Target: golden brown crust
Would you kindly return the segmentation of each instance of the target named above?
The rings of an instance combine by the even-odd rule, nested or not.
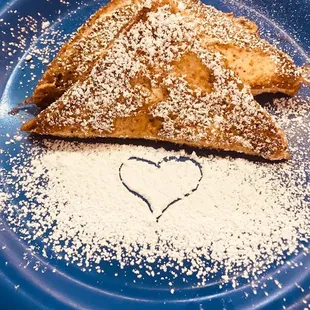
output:
[[[155,124],[155,127],[146,115],[140,115],[133,118],[123,119],[117,119],[115,127],[115,132],[103,135],[96,132],[90,132],[86,133],[82,131],[80,132],[74,127],[74,135],[72,132],[72,128],[63,128],[59,131],[56,130],[49,134],[55,136],[65,138],[74,138],[85,139],[98,138],[98,136],[105,138],[132,139],[140,139],[161,142],[168,142],[179,145],[185,145],[201,149],[209,149],[227,151],[232,151],[254,156],[261,156],[261,154],[256,153],[238,144],[230,144],[216,143],[205,145],[200,142],[190,142],[184,139],[177,140],[175,139],[164,139],[155,135],[154,132],[157,132],[158,128]],[[283,135],[282,143],[284,148],[273,154],[266,159],[273,161],[277,161],[290,159],[290,155],[287,150],[287,141]],[[21,130],[33,133],[42,134],[42,129],[36,119],[33,119],[22,126]]]
[[[258,36],[259,36],[259,31],[258,27],[254,22],[249,20],[246,18],[242,16],[242,17],[235,18],[235,21],[241,25],[244,29]]]

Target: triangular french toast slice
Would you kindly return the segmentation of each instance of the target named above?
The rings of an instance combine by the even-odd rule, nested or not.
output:
[[[86,138],[97,137],[136,138],[164,141],[204,148],[210,148],[234,151],[261,156],[267,159],[276,160],[288,158],[286,138],[269,114],[255,101],[250,91],[227,65],[226,59],[209,44],[209,39],[205,34],[204,28],[190,11],[176,6],[174,1],[162,0],[141,11],[134,24],[124,31],[115,41],[105,56],[97,62],[87,79],[76,83],[57,101],[41,112],[37,117],[23,125],[22,130],[35,133],[54,136]]]
[[[174,0],[175,4],[180,10],[185,9],[190,10],[193,15],[200,19],[204,26],[206,35],[209,39],[210,44],[227,58],[228,66],[234,70],[244,83],[250,86],[254,95],[266,92],[280,92],[291,95],[296,93],[302,82],[301,74],[290,57],[259,37],[257,26],[245,18],[236,18],[231,14],[226,14],[202,3],[198,0]],[[30,101],[40,106],[45,106],[57,99],[72,85],[89,74],[96,61],[103,56],[106,50],[113,42],[123,28],[127,26],[137,15],[142,6],[148,5],[149,0],[112,0],[109,4],[96,12],[84,26],[79,29],[73,39],[63,46],[59,53],[49,66],[38,84]]]

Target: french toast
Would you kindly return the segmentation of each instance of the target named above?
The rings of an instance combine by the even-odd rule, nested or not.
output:
[[[192,14],[191,7],[186,8],[178,6],[173,0],[158,0],[142,8],[131,25],[124,29],[103,57],[99,59],[87,78],[74,84],[69,90],[32,120],[23,125],[22,130],[38,134],[82,138],[101,137],[134,138],[169,142],[199,147],[233,151],[260,156],[270,160],[279,160],[288,158],[287,141],[284,134],[271,117],[254,99],[250,90],[229,67],[227,59],[212,46],[203,24]]]
[[[233,69],[245,84],[249,85],[254,95],[266,92],[280,92],[290,95],[295,94],[299,88],[302,81],[300,70],[295,66],[293,61],[290,57],[259,37],[257,26],[252,22],[242,17],[237,19],[231,14],[227,14],[217,10],[213,7],[204,4],[197,0],[175,0],[175,4],[181,9],[186,7],[195,17],[200,19],[205,28],[206,33],[213,48],[223,54],[227,59],[229,67]],[[89,19],[87,23],[79,29],[73,39],[63,46],[59,53],[47,68],[42,78],[35,89],[30,101],[42,107],[46,106],[61,96],[69,87],[89,74],[96,61],[103,56],[105,52],[117,37],[123,28],[127,26],[135,17],[139,11],[150,0],[112,0],[108,5],[103,7]]]

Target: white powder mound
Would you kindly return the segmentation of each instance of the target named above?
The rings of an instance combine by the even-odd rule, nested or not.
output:
[[[307,179],[310,173],[309,162],[309,107],[300,99],[289,100],[281,99],[266,107],[276,115],[277,120],[286,131],[291,142],[292,160],[280,163],[258,162],[247,159],[215,156],[198,156],[194,153],[189,155],[182,151],[172,151],[141,146],[44,140],[44,151],[40,146],[22,147],[23,151],[15,158],[10,159],[11,169],[3,178],[9,188],[14,188],[9,198],[7,194],[0,194],[0,205],[7,222],[21,237],[32,245],[38,241],[42,245],[40,251],[41,255],[65,260],[69,264],[75,264],[83,270],[95,270],[103,273],[99,263],[118,261],[121,267],[131,266],[138,278],[159,275],[153,270],[160,270],[164,273],[170,272],[173,277],[196,277],[198,285],[205,284],[211,277],[221,275],[224,282],[241,276],[251,281],[269,268],[271,263],[282,264],[288,254],[307,253],[307,248],[301,245],[310,238],[309,186]]]
[[[9,199],[9,195],[5,193],[0,190],[0,209],[1,211],[4,207],[5,209],[5,204],[8,199]],[[1,173],[1,169],[0,171]]]
[[[190,160],[178,160],[174,157],[166,158],[158,164],[135,157],[133,157],[121,164],[120,173],[120,178],[126,188],[133,193],[139,193],[147,202],[151,211],[156,219],[162,216],[163,212],[175,202],[179,199],[187,197],[198,188],[202,177],[202,172],[200,166],[196,163]],[[185,178],[188,174],[191,178]]]

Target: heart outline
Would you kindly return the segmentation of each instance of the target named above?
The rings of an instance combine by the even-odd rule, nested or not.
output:
[[[193,159],[188,157],[180,156],[179,157],[175,156],[164,157],[162,160],[157,163],[153,162],[153,161],[138,157],[132,156],[127,161],[133,160],[136,161],[146,163],[160,169],[163,163],[167,163],[171,161],[182,162],[188,162],[188,161],[192,162],[195,166],[199,168],[200,176],[200,177],[195,188],[192,189],[187,193],[182,196],[177,198],[168,204],[162,211],[161,215],[156,218],[157,223],[159,220],[167,210],[171,206],[194,193],[194,192],[198,190],[201,181],[203,177],[202,166],[200,163]],[[119,169],[119,177],[124,187],[131,193],[139,198],[146,203],[151,213],[153,213],[153,210],[151,204],[144,196],[133,190],[125,183],[122,177],[122,169],[125,163],[122,163]]]

